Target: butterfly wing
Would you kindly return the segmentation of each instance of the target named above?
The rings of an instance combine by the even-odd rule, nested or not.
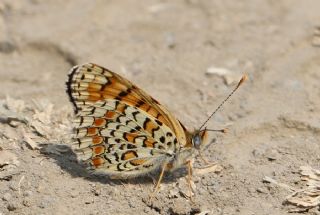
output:
[[[75,143],[77,151],[82,155],[82,159],[86,162],[94,169],[99,169],[112,174],[122,176],[133,176],[148,172],[159,167],[162,163],[166,162],[173,157],[180,144],[185,144],[185,134],[182,126],[167,110],[154,99],[130,82],[122,77],[104,68],[94,64],[89,63],[81,66],[76,66],[71,70],[67,84],[67,91],[74,106],[76,114],[76,118],[75,122],[76,132]]]

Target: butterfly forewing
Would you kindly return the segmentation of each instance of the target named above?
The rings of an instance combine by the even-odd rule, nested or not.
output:
[[[94,169],[102,169],[104,172],[125,177],[140,175],[148,172],[159,167],[165,160],[172,159],[176,150],[185,144],[185,133],[179,122],[162,106],[154,99],[140,89],[124,78],[104,68],[94,64],[89,63],[81,66],[76,66],[71,70],[67,84],[67,91],[74,106],[76,115],[75,124],[76,136],[73,141],[76,149],[82,155],[82,159],[86,162]]]

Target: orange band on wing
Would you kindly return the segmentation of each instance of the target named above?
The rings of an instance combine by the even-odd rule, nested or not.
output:
[[[155,144],[158,142],[153,142],[149,140],[148,140],[144,141],[144,143],[145,147],[150,148],[155,148]]]
[[[116,110],[117,111],[121,113],[125,113],[124,112],[126,105],[122,103],[121,103],[117,105]]]
[[[104,165],[105,160],[103,158],[99,157],[95,157],[91,159],[91,164],[97,168],[98,167],[102,165],[103,163]]]
[[[92,148],[92,149],[95,154],[95,155],[99,155],[104,153],[105,151],[105,147],[103,146],[96,146]]]
[[[129,152],[124,152],[126,153],[122,154],[121,159],[123,160],[127,160],[138,157],[137,153],[134,151],[127,151]]]
[[[102,127],[103,126],[106,124],[106,120],[102,118],[96,118],[94,122],[94,125],[98,127]]]
[[[92,143],[95,145],[101,144],[103,141],[103,137],[99,136],[93,136],[92,139]]]
[[[147,121],[144,126],[144,128],[148,133],[152,134],[153,129],[157,129],[158,127],[155,123],[151,121]]]
[[[88,136],[92,136],[97,134],[98,132],[98,128],[93,127],[89,127],[88,129],[87,127],[87,132]]]
[[[132,166],[137,166],[141,165],[147,161],[142,159],[141,159],[138,159],[130,161],[130,164],[134,165]]]
[[[109,119],[113,119],[113,118],[116,114],[116,112],[112,111],[107,111],[105,115],[106,118]]]
[[[134,143],[134,139],[139,135],[135,133],[124,133],[124,138],[129,142],[130,142]]]

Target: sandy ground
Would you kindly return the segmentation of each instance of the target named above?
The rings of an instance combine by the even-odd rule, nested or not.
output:
[[[243,1],[185,0],[170,1],[160,0],[142,1],[66,0],[1,0],[0,5],[0,95],[1,102],[0,145],[0,214],[200,214],[239,214],[243,215],[286,214],[295,206],[284,203],[291,190],[263,180],[266,176],[297,189],[306,186],[300,179],[299,169],[302,165],[320,169],[320,151],[320,32],[316,30],[320,23],[320,0]],[[223,108],[209,121],[208,128],[229,128],[229,133],[223,135],[214,133],[210,134],[211,147],[204,153],[207,159],[222,166],[222,171],[194,175],[195,194],[193,203],[189,200],[184,170],[167,175],[153,203],[147,200],[154,184],[149,177],[127,181],[110,181],[103,177],[91,176],[77,163],[74,155],[65,144],[71,131],[72,107],[67,98],[64,85],[68,71],[72,66],[85,62],[95,62],[119,73],[131,80],[164,104],[189,128],[197,128],[232,89],[241,74],[246,73],[249,79]],[[319,206],[299,211],[307,214],[320,214]],[[204,166],[197,159],[195,169]],[[226,75],[214,74],[222,70]]]

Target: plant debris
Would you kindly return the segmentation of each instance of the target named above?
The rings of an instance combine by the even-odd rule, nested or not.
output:
[[[301,166],[299,172],[301,176],[301,181],[305,181],[306,188],[301,189],[297,189],[283,183],[280,183],[273,179],[267,176],[264,177],[263,181],[265,182],[272,183],[289,191],[294,192],[285,198],[285,203],[298,207],[299,208],[294,208],[289,210],[289,212],[304,212],[310,209],[315,207],[320,206],[320,170],[315,169],[309,166]]]

